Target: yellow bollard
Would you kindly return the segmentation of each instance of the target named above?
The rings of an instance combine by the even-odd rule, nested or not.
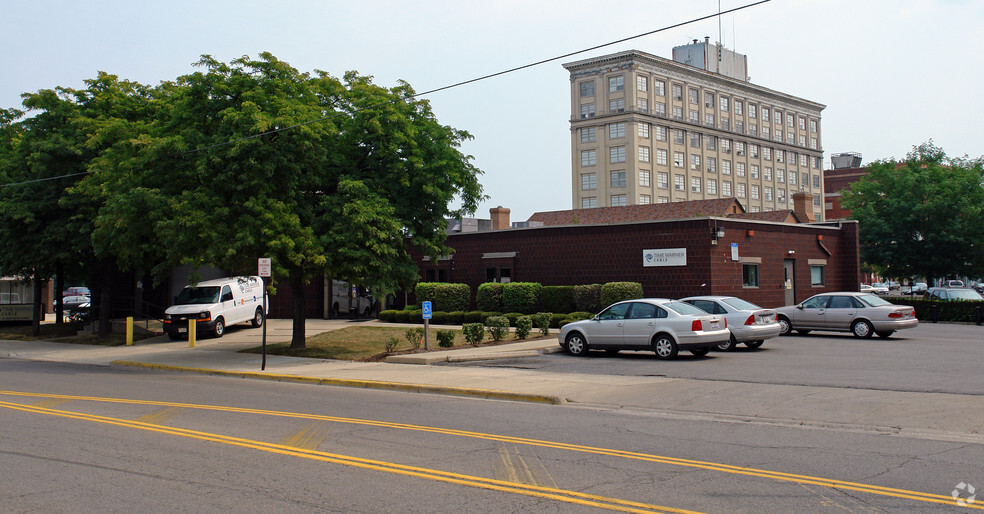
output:
[[[196,333],[197,323],[195,319],[192,318],[188,320],[188,331],[189,347],[196,347]]]
[[[133,346],[133,317],[126,317],[126,346]]]

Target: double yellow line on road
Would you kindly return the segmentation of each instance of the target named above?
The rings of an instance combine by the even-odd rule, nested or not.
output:
[[[902,489],[803,475],[703,461],[678,458],[565,443],[460,430],[355,418],[244,408],[155,401],[7,391],[0,391],[0,395],[127,404],[148,405],[274,416],[279,417],[305,419],[424,432],[579,452],[716,471],[793,483],[818,486],[946,505],[955,505],[954,497]],[[88,415],[5,402],[0,402],[0,407],[88,420]],[[110,418],[93,417],[90,421],[111,420],[115,424],[179,435],[191,431]],[[253,442],[260,445],[287,449],[288,451],[308,454],[329,455],[336,459],[351,459],[354,463],[362,459],[318,452],[308,452],[287,446]],[[478,481],[506,484],[510,487],[517,487],[581,495],[571,492],[474,477],[469,477]],[[205,434],[219,442],[238,439],[212,434]],[[667,512],[684,512],[679,510],[656,506],[645,506]],[[970,504],[963,508],[984,510],[984,505]],[[457,475],[433,470],[426,472],[452,476]]]

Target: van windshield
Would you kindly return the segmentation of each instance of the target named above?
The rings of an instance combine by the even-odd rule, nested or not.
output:
[[[194,288],[186,287],[180,292],[175,301],[175,305],[200,304],[207,304],[218,303],[220,290],[219,286],[212,286],[208,287],[202,287]]]

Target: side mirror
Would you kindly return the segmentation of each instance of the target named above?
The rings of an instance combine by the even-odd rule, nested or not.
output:
[[[599,315],[597,314],[590,319],[593,321],[599,321],[600,319]]]
[[[802,310],[804,309],[803,305],[801,304],[800,304],[796,306],[797,309]]]

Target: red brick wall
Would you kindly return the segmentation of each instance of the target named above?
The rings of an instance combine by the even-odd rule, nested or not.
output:
[[[856,224],[820,226],[703,218],[689,220],[611,225],[572,225],[450,235],[447,243],[455,250],[450,281],[470,284],[473,295],[486,276],[486,264],[493,261],[482,259],[483,253],[512,252],[512,281],[538,282],[544,285],[572,285],[618,281],[633,281],[641,283],[646,296],[676,298],[700,294],[735,295],[766,307],[784,305],[783,264],[790,250],[794,251],[797,302],[820,291],[857,290],[859,274]],[[687,248],[687,267],[642,267],[643,249]],[[760,288],[742,288],[742,263],[731,260],[731,245],[738,242],[739,257],[760,257]],[[811,288],[809,259],[826,259],[827,287]],[[417,256],[423,278],[425,269],[438,267],[451,268],[452,261],[425,262]],[[716,246],[711,243],[714,224],[726,230]],[[832,254],[827,254],[817,241],[818,234],[823,236],[823,244]],[[510,259],[494,261],[501,266]],[[748,237],[747,230],[753,230],[755,235]]]

